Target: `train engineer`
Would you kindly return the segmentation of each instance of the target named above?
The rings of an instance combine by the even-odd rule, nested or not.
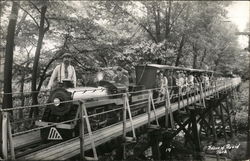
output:
[[[49,81],[47,88],[49,90],[50,90],[55,87],[62,86],[62,85],[64,81],[68,81],[70,83],[70,87],[76,87],[76,73],[74,68],[71,64],[72,57],[71,54],[67,53],[66,53],[62,55],[62,58],[63,60],[61,64],[57,65],[55,69],[54,69]]]

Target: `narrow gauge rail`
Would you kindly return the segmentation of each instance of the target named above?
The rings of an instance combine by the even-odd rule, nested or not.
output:
[[[80,143],[79,138],[74,138],[50,147],[28,154],[17,159],[38,160],[65,160],[76,155],[80,153]],[[181,108],[194,103],[206,97],[213,97],[219,93],[224,92],[231,89],[236,87],[241,81],[237,78],[232,78],[226,82],[221,84],[215,88],[215,87],[208,90],[203,94],[201,93],[198,94],[189,98],[189,102],[186,98],[180,105]],[[94,140],[96,146],[100,145],[110,140],[123,134],[123,126],[122,122],[115,124],[98,130],[93,132],[93,136]],[[134,129],[144,125],[148,123],[148,113],[146,113],[133,117]],[[84,139],[84,150],[88,150],[91,149],[91,140],[88,134],[85,134]],[[166,108],[163,106],[155,109],[156,116],[159,118],[165,116],[165,112]],[[171,108],[173,112],[178,110],[178,102],[171,104]],[[126,131],[130,131],[132,130],[130,121],[127,119],[126,126]],[[154,116],[154,111],[150,111],[150,120],[152,121],[156,119],[155,114]]]

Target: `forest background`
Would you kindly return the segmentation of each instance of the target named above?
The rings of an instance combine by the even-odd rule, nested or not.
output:
[[[227,8],[232,2],[227,1],[203,2],[195,1],[156,1],[152,2],[134,1],[28,1],[13,2],[9,1],[1,1],[1,40],[0,44],[1,50],[5,52],[5,62],[6,66],[9,70],[4,72],[5,86],[5,93],[31,91],[39,91],[46,86],[53,69],[61,61],[60,57],[64,51],[69,51],[73,56],[73,64],[76,68],[77,78],[81,80],[106,67],[121,66],[130,73],[136,65],[141,64],[154,63],[195,68],[209,69],[223,73],[228,73],[232,72],[239,75],[244,79],[248,79],[250,71],[248,65],[249,57],[239,46],[236,33],[239,29],[231,22],[227,22]],[[38,104],[38,93],[32,93],[32,104]],[[7,95],[4,103],[8,102],[5,107],[13,107],[10,103],[11,95]]]

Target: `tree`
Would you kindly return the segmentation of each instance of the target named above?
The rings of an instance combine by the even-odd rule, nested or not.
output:
[[[41,15],[40,19],[40,23],[38,27],[39,27],[39,33],[36,50],[35,54],[35,58],[33,63],[32,78],[31,89],[33,93],[32,94],[32,104],[34,105],[38,104],[37,95],[38,97],[38,92],[36,86],[37,76],[38,72],[38,68],[40,53],[42,46],[43,39],[45,34],[49,29],[50,24],[48,20],[47,20],[45,16],[47,9],[47,4],[43,4],[41,8],[41,12],[37,7],[38,13],[39,11]],[[32,117],[32,112],[34,108],[32,108],[30,113],[30,117]],[[39,115],[38,114],[38,110],[35,111],[35,116]],[[45,27],[44,28],[45,22],[45,21],[47,22],[47,26]]]
[[[10,80],[12,80],[12,72],[13,56],[13,52],[15,44],[14,43],[15,36],[15,32],[18,14],[19,6],[20,2],[14,2],[12,3],[12,7],[11,14],[9,20],[8,31],[6,41],[7,42],[6,45],[5,60],[4,73],[4,93],[3,104],[3,108],[12,108],[12,84]]]

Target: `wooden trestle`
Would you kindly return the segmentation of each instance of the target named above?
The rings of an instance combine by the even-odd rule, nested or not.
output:
[[[197,154],[197,158],[199,158],[202,151],[200,143],[200,136],[202,131],[213,135],[215,141],[217,138],[217,134],[220,133],[224,135],[227,142],[227,136],[232,136],[233,134],[232,126],[230,118],[230,112],[228,107],[227,94],[226,92],[230,92],[230,89],[235,87],[240,83],[239,82],[232,84],[232,83],[221,86],[216,89],[211,89],[185,99],[180,104],[178,102],[171,104],[171,108],[163,106],[153,110],[147,113],[136,116],[131,119],[126,120],[126,122],[120,122],[118,123],[93,132],[91,136],[87,134],[84,135],[84,141],[81,141],[84,145],[84,151],[89,150],[93,148],[93,140],[96,147],[122,135],[126,140],[126,133],[147,124],[151,126],[150,122],[154,121],[158,118],[166,117],[165,114],[168,113],[178,111],[178,108],[185,108],[189,116],[185,118],[179,117],[174,117],[175,124],[179,125],[179,128],[174,130],[171,135],[172,138],[182,130],[185,132],[185,136],[190,140],[194,140],[193,144]],[[27,160],[65,160],[81,153],[83,153],[80,144],[80,138],[75,138],[29,154],[16,159]],[[152,147],[155,146],[153,150],[154,159],[160,159],[160,152],[158,148],[160,139],[158,140],[152,140],[151,143]],[[165,131],[156,128],[149,131],[151,136],[160,135],[164,135],[164,132],[169,131],[168,125],[168,121],[165,121]],[[30,139],[23,136],[25,135],[14,138],[14,144],[21,146],[20,138],[25,138]],[[173,122],[173,117],[170,115],[171,123],[171,127],[175,126]],[[230,134],[228,134],[226,123],[230,126]],[[197,128],[197,123],[201,123],[200,130]],[[215,122],[219,115],[221,122]],[[204,100],[201,103],[197,104],[198,100]],[[218,124],[222,124],[223,128],[221,129]],[[166,105],[170,106],[170,103],[166,101]],[[201,107],[199,106],[204,103],[205,107]],[[152,109],[150,105],[148,109]],[[127,110],[130,110],[128,105]],[[35,136],[33,139],[36,140]]]

